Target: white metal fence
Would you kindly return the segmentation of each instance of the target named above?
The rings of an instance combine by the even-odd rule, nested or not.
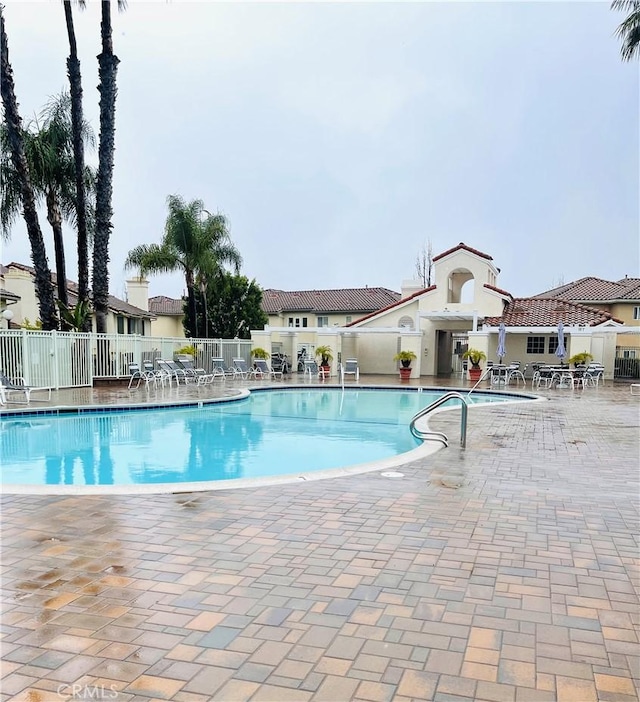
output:
[[[136,363],[141,366],[144,361],[154,362],[158,359],[172,359],[179,349],[189,345],[195,348],[194,364],[208,371],[212,371],[212,358],[224,358],[230,367],[234,358],[243,358],[250,363],[251,341],[243,340],[166,338],[132,335],[22,330],[0,330],[0,370],[10,377],[22,377],[27,385],[34,387],[50,387],[56,389],[68,387],[91,386],[95,378],[116,378],[129,376],[129,364]]]

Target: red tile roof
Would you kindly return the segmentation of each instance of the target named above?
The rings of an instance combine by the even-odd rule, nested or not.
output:
[[[484,253],[478,250],[468,246],[461,241],[458,245],[432,258],[432,262],[435,262],[440,259],[458,250],[462,249],[472,253],[488,260],[492,261],[494,259],[489,255]]]
[[[502,316],[486,317],[485,324],[492,326],[497,326],[502,322],[507,326],[529,327],[542,326],[557,326],[561,321],[568,326],[579,325],[596,326],[608,321],[622,322],[604,311],[577,303],[556,298],[516,298],[506,304]]]
[[[361,313],[376,311],[400,299],[400,294],[385,288],[377,287],[361,288],[300,291],[286,291],[274,289],[267,289],[263,291],[262,302],[262,309],[268,314],[278,314],[282,312],[304,312],[327,313],[332,312]]]
[[[176,299],[165,296],[155,296],[149,298],[148,303],[149,307],[149,311],[156,315],[180,316],[184,315],[184,299]]]
[[[537,298],[547,298],[551,297],[580,302],[590,302],[611,303],[617,301],[640,301],[640,278],[625,278],[615,282],[589,276],[552,289],[535,296]]]
[[[490,290],[492,290],[513,300],[513,296],[509,292],[492,285],[486,283],[485,282],[484,287]]]

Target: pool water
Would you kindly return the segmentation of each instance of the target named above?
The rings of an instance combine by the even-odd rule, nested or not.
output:
[[[441,395],[441,391],[294,389],[254,392],[245,400],[181,408],[110,411],[75,414],[13,416],[0,418],[0,449],[3,485],[118,485],[179,483],[265,477],[323,470],[376,461],[409,451],[420,444],[409,432],[409,424],[415,413]],[[505,401],[507,397],[477,394],[474,402]]]

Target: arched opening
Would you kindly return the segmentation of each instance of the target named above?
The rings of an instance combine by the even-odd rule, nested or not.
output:
[[[401,317],[398,323],[399,327],[413,330],[414,328],[414,323],[413,319],[409,316],[404,316],[402,317]]]
[[[456,269],[450,273],[448,280],[448,289],[447,302],[452,303],[458,303],[462,302],[462,289],[467,282],[475,280],[473,274],[467,269]]]

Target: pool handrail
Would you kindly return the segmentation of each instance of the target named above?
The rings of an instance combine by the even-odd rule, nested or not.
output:
[[[412,419],[410,423],[409,428],[413,436],[421,440],[427,440],[432,439],[440,441],[448,448],[449,442],[447,435],[441,432],[430,431],[424,432],[416,428],[415,424],[421,418],[425,416],[451,399],[459,399],[461,403],[461,429],[460,446],[464,449],[466,445],[467,422],[468,402],[464,395],[455,391],[450,391],[438,398],[426,407],[419,411]]]

